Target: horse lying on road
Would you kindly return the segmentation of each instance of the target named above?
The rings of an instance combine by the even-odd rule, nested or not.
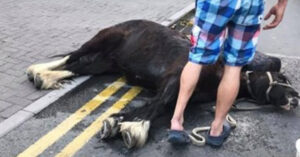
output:
[[[106,139],[116,136],[116,134],[121,133],[125,143],[129,148],[143,146],[146,142],[151,121],[161,114],[165,112],[165,109],[170,108],[174,106],[178,91],[181,71],[188,60],[188,54],[190,46],[190,42],[184,35],[179,32],[151,21],[141,20],[131,20],[102,30],[90,40],[85,43],[77,50],[65,55],[63,59],[47,63],[37,64],[30,66],[27,70],[27,77],[31,80],[37,89],[51,89],[60,88],[63,80],[72,77],[80,75],[99,75],[105,73],[121,73],[125,75],[129,84],[138,85],[148,89],[155,91],[156,95],[148,101],[144,106],[125,112],[113,115],[104,121],[100,134],[102,139]],[[286,76],[280,73],[281,63],[279,58],[268,56],[262,53],[257,52],[252,62],[248,65],[243,67],[238,98],[248,98],[253,99],[259,104],[273,104],[274,106],[289,110],[298,106],[298,101],[299,97],[298,93],[291,85]],[[215,65],[204,66],[199,80],[191,101],[197,101],[199,104],[216,100],[217,87],[223,73],[224,65],[220,59]]]

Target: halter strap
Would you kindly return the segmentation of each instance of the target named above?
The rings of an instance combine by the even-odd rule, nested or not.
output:
[[[270,99],[270,95],[269,97],[270,92],[272,89],[274,85],[278,85],[291,88],[293,87],[291,85],[290,82],[287,81],[287,83],[280,83],[276,81],[274,81],[270,72],[269,71],[265,73],[267,74],[269,81],[269,86],[267,90],[266,91],[266,98],[269,103]]]
[[[251,83],[250,80],[250,75],[249,77],[250,73],[254,72],[252,71],[247,71],[245,72],[246,76],[246,80],[247,86],[248,91],[254,100],[256,98],[252,90],[250,83]]]
[[[266,91],[266,98],[267,102],[270,102],[270,96],[269,96],[271,89],[272,91],[273,86],[278,85],[286,87],[292,88],[292,87],[289,81],[288,81],[285,83],[280,83],[276,81],[274,81],[273,76],[272,78],[271,72],[267,71],[266,73],[269,81],[269,85]],[[253,98],[256,98],[251,87],[250,82],[251,84],[249,76],[253,71],[246,71],[246,77],[247,87],[248,91]]]

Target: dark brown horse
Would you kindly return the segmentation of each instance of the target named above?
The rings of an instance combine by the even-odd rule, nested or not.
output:
[[[97,75],[105,73],[114,72],[121,73],[125,75],[129,83],[142,86],[155,91],[156,95],[152,98],[142,107],[127,112],[114,115],[105,121],[101,131],[101,136],[103,139],[115,136],[117,133],[121,132],[128,147],[141,146],[145,143],[150,126],[150,122],[160,114],[164,113],[166,109],[173,106],[177,96],[181,71],[188,60],[188,54],[190,46],[190,42],[185,36],[178,32],[156,23],[143,20],[135,20],[122,23],[102,30],[90,40],[84,44],[77,50],[68,54],[62,59],[48,63],[32,65],[27,69],[27,73],[29,80],[33,81],[34,85],[40,89],[59,88],[63,79],[80,75]],[[251,63],[243,68],[243,72],[241,76],[241,83],[238,98],[252,98],[260,104],[269,103],[288,110],[298,105],[298,93],[293,89],[285,76],[279,72],[281,65],[280,59],[257,52],[256,56]],[[216,99],[217,88],[223,72],[223,64],[220,59],[215,65],[205,66],[204,67],[196,89],[191,101],[204,102],[210,102]]]

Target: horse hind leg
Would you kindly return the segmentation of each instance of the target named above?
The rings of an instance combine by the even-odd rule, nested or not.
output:
[[[41,71],[36,74],[34,78],[34,84],[37,89],[57,89],[61,87],[62,87],[62,80],[68,78],[69,78],[75,75],[73,72],[65,70],[58,71],[56,70],[53,71],[49,70],[44,70],[46,71]]]
[[[69,58],[69,56],[67,56],[63,58],[55,61],[53,61],[46,63],[35,64],[28,67],[26,71],[27,76],[29,80],[33,82],[36,77],[37,74],[42,72],[45,71],[54,70],[66,64],[66,63]]]

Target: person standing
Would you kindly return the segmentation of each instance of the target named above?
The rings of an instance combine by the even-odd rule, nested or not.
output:
[[[202,65],[214,64],[218,58],[223,45],[224,72],[217,91],[216,110],[214,119],[211,124],[211,128],[207,135],[206,143],[213,146],[221,146],[222,144],[229,135],[231,130],[230,126],[226,125],[225,118],[237,96],[240,84],[240,80],[241,68],[252,60],[254,56],[261,27],[261,22],[263,18],[264,0],[196,0],[196,5],[195,20],[192,32],[191,40],[192,46],[189,53],[189,59],[182,71],[180,81],[180,88],[174,113],[171,121],[171,125],[168,137],[169,143],[177,144],[188,143],[189,139],[187,135],[184,131],[183,123],[184,119],[184,111],[189,100],[196,86],[201,73]],[[287,3],[287,0],[278,0],[277,4],[273,6],[267,14],[264,19],[268,20],[273,14],[275,17],[272,22],[266,25],[263,29],[268,29],[275,28],[282,20]]]

